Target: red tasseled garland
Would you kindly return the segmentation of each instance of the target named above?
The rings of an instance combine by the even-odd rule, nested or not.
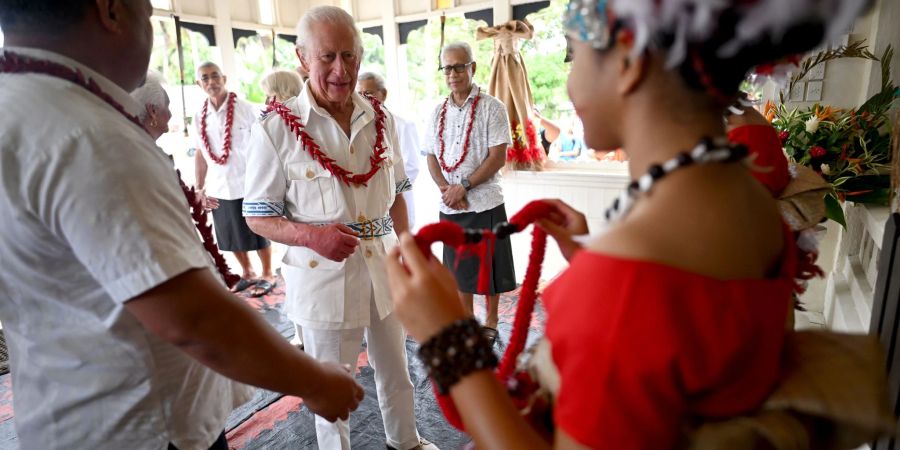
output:
[[[538,170],[542,169],[545,158],[545,154],[542,146],[537,134],[533,121],[526,119],[524,130],[524,139],[522,138],[519,123],[515,121],[511,122],[511,127],[513,138],[513,145],[508,148],[507,155],[507,163],[512,165],[516,170]]]
[[[524,409],[533,384],[529,378],[515,375],[516,363],[525,346],[530,323],[537,297],[537,287],[540,277],[546,246],[546,231],[534,226],[531,252],[516,311],[510,342],[496,372],[497,379],[508,388],[517,407]],[[481,247],[476,253],[482,257],[478,284],[480,292],[487,292],[490,273],[490,264],[487,258],[491,254],[492,244],[496,238],[492,230],[483,230],[482,240],[476,244],[466,244],[464,230],[457,224],[447,221],[443,221],[422,228],[416,237],[417,242],[425,255],[430,255],[430,244],[439,241],[457,249],[458,255],[461,250],[471,247]],[[532,201],[508,221],[515,226],[516,232],[521,232],[529,225],[540,219],[549,217],[556,207],[551,204],[541,201]],[[441,396],[435,389],[435,396],[448,422],[457,428],[464,431],[464,426],[455,405],[449,396]]]

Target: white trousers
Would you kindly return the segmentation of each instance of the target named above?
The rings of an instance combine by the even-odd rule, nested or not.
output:
[[[397,449],[406,450],[419,445],[414,412],[414,388],[409,376],[405,341],[407,336],[393,313],[380,320],[373,300],[370,327],[342,330],[317,330],[304,326],[302,330],[305,352],[320,361],[337,362],[350,365],[356,371],[363,335],[366,339],[369,364],[374,369],[377,396],[383,420],[387,444]],[[350,450],[349,424],[347,420],[330,423],[317,415],[315,420],[318,445],[320,450]]]

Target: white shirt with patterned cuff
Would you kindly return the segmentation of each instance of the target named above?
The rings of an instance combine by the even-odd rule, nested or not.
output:
[[[258,111],[250,104],[244,100],[236,97],[232,126],[232,144],[230,154],[225,164],[221,165],[214,162],[210,157],[200,136],[202,104],[193,117],[194,144],[196,151],[201,152],[207,163],[207,173],[204,186],[206,195],[217,199],[234,200],[244,198],[244,178],[246,169],[247,151],[249,145],[251,128],[258,118]],[[209,99],[204,100],[208,104],[206,117],[207,123],[207,134],[211,150],[216,157],[222,157],[224,150],[224,134],[227,123],[228,100],[224,102],[217,111]]]
[[[370,302],[374,299],[381,320],[393,311],[383,261],[387,250],[397,242],[389,212],[396,195],[412,188],[405,173],[393,117],[383,108],[385,112],[384,144],[386,161],[366,186],[347,185],[327,170],[304,149],[279,115],[272,112],[253,127],[247,170],[243,211],[245,217],[284,217],[295,222],[316,225],[343,223],[358,230],[363,237],[356,252],[342,262],[335,262],[306,247],[292,246],[286,252],[282,271],[287,285],[285,313],[294,322],[311,329],[329,330],[361,328],[370,324]],[[376,136],[375,113],[369,101],[356,93],[352,94],[353,108],[350,139],[326,110],[317,105],[307,84],[299,96],[286,102],[293,114],[299,116],[305,130],[335,163],[354,173],[369,172]]]
[[[449,173],[442,168],[442,174],[449,184],[459,184],[477,170],[488,157],[490,148],[501,144],[512,145],[510,126],[506,108],[501,101],[481,91],[480,87],[474,85],[463,106],[457,106],[451,99],[448,103],[446,113],[443,139],[445,148],[444,160],[447,165],[452,167],[462,156],[467,131],[471,118],[471,109],[476,95],[481,97],[477,106],[466,158],[454,172]],[[440,211],[445,214],[455,214],[487,211],[504,203],[502,188],[500,184],[502,174],[498,172],[485,182],[473,187],[466,195],[469,206],[469,210],[455,210],[441,202]],[[440,102],[432,113],[430,130],[423,155],[433,154],[437,159],[440,153],[439,128],[440,113],[444,102]]]
[[[200,268],[215,270],[199,239],[170,161],[145,131],[86,89],[51,76],[2,74],[0,78],[0,109],[17,112],[17,118],[0,122],[0,167],[4,176],[0,186],[0,207],[5,213],[0,222],[0,262],[0,314],[9,350],[14,393],[16,431],[21,449],[59,450],[76,448],[162,450],[172,443],[181,449],[206,449],[219,437],[233,408],[249,400],[252,391],[201,365],[179,349],[149,332],[125,308],[124,303],[188,270]],[[78,69],[133,115],[141,109],[121,88],[89,68],[61,55],[44,51],[8,47],[1,49]]]

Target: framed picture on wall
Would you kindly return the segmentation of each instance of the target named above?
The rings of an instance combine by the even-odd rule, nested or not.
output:
[[[436,10],[452,8],[456,6],[456,0],[433,0],[433,8]]]

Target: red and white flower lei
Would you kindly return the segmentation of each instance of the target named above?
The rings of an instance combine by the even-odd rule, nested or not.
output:
[[[280,116],[284,122],[296,136],[302,147],[307,152],[323,167],[344,183],[348,185],[366,186],[368,182],[378,171],[386,160],[384,143],[385,129],[385,115],[378,100],[366,94],[364,97],[370,102],[375,112],[376,139],[373,148],[373,153],[370,159],[371,168],[367,173],[356,174],[340,166],[322,150],[312,137],[304,130],[305,126],[301,121],[299,116],[295,115],[290,108],[279,102],[273,101],[269,106],[268,111],[274,112]]]
[[[455,172],[465,160],[468,153],[471,134],[475,120],[477,106],[481,97],[479,92],[474,98],[471,111],[469,123],[467,127],[464,144],[461,156],[457,162],[451,166],[448,166],[444,159],[445,149],[444,135],[446,111],[452,94],[448,96],[442,106],[439,118],[439,122],[438,139],[440,143],[440,148],[438,157],[439,163],[443,170],[448,173]]]
[[[225,165],[231,152],[232,140],[232,133],[235,103],[236,103],[236,94],[232,92],[228,94],[227,98],[226,123],[224,134],[223,152],[221,157],[218,157],[213,153],[206,130],[207,130],[207,115],[209,100],[205,101],[202,109],[200,121],[200,136],[208,155],[213,162],[220,165]]]
[[[0,73],[27,74],[41,74],[63,79],[79,86],[101,99],[127,119],[149,134],[138,118],[130,113],[111,96],[102,90],[94,80],[85,76],[80,70],[70,68],[58,63],[31,58],[8,51],[0,54]],[[188,188],[181,178],[180,172],[176,170],[180,185],[190,207],[192,217],[201,236],[204,247],[213,259],[216,266],[226,285],[230,287],[237,283],[240,277],[232,273],[213,239],[211,226],[207,223],[205,211],[201,204],[200,200],[192,188]]]

